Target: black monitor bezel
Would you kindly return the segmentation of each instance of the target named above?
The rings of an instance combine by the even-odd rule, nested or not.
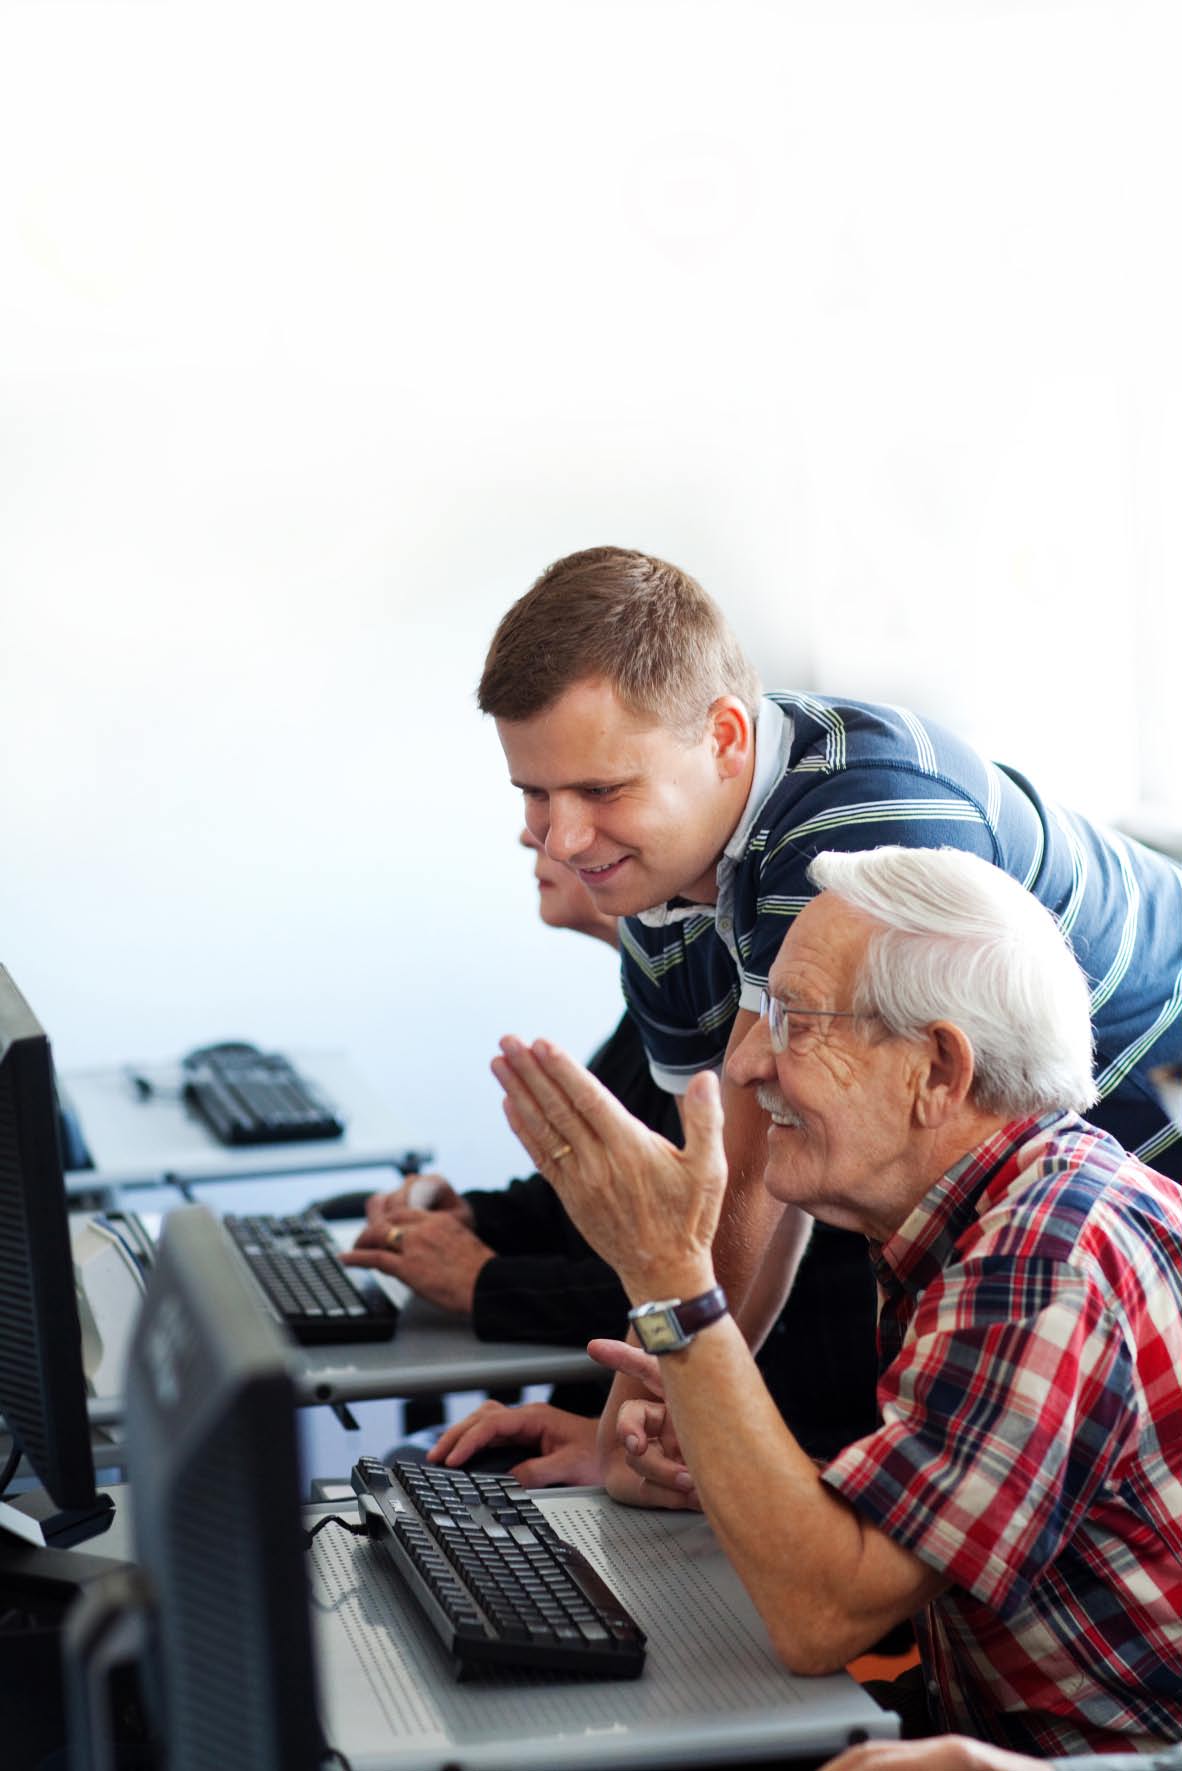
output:
[[[77,1542],[106,1528],[111,1508],[96,1491],[81,1337],[60,1146],[52,1054],[48,1037],[8,971],[0,965],[0,1262],[0,1412],[53,1505],[36,1509],[46,1540],[61,1545]]]

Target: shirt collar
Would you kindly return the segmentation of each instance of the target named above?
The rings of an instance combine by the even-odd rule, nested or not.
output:
[[[793,722],[775,701],[763,696],[756,711],[754,739],[754,767],[751,785],[740,821],[724,849],[719,871],[740,859],[754,830],[758,816],[784,773],[793,737]],[[715,904],[691,904],[680,898],[636,913],[636,920],[648,927],[657,929],[702,915],[715,916]]]
[[[754,739],[755,752],[752,782],[741,818],[724,850],[724,856],[733,862],[740,859],[753,833],[760,813],[785,772],[793,738],[793,721],[775,701],[762,696],[757,710]]]
[[[1046,1133],[1065,1117],[1060,1113],[1052,1113],[1030,1116],[1007,1123],[948,1170],[922,1198],[895,1233],[883,1245],[870,1245],[879,1277],[888,1288],[918,1295],[944,1268],[965,1230],[977,1214],[983,1192],[1005,1171],[1017,1171],[1029,1162],[1029,1144],[1046,1141]]]

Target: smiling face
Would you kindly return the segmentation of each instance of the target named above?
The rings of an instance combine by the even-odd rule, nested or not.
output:
[[[820,1220],[886,1240],[932,1183],[927,1137],[914,1112],[925,1071],[924,1050],[911,1041],[887,1036],[874,1019],[834,1019],[802,1014],[784,1052],[773,1052],[767,1019],[762,1017],[728,1061],[728,1075],[735,1084],[756,1089],[759,1102],[771,1117],[764,1184],[775,1197],[800,1206]],[[850,1012],[859,968],[869,940],[878,925],[831,894],[821,894],[798,915],[769,974],[769,993],[789,1008]]]
[[[701,740],[691,743],[625,707],[609,684],[599,679],[577,683],[540,714],[522,721],[497,720],[497,728],[513,781],[523,792],[527,828],[552,860],[570,868],[604,914],[633,914],[681,895],[702,903],[715,901],[715,865],[741,814],[753,768],[751,722],[741,704],[726,697],[714,705]]]

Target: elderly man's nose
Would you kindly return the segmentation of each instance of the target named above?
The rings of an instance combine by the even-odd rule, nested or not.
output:
[[[726,1069],[729,1080],[736,1086],[743,1087],[767,1081],[775,1075],[774,1057],[766,1018],[760,1017],[751,1027],[727,1060]]]

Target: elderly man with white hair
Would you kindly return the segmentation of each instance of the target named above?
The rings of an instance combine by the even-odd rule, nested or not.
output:
[[[764,1014],[729,1060],[730,1080],[757,1092],[771,1119],[764,1184],[775,1197],[868,1237],[880,1288],[880,1426],[818,1471],[773,1407],[713,1274],[711,1247],[726,1179],[717,1078],[699,1075],[687,1094],[683,1152],[638,1125],[557,1047],[506,1039],[494,1064],[511,1124],[589,1242],[617,1269],[642,1348],[618,1346],[612,1361],[636,1375],[660,1373],[664,1399],[626,1404],[617,1428],[653,1504],[703,1508],[790,1669],[818,1674],[845,1665],[901,1619],[914,1615],[933,1725],[1037,1755],[1154,1748],[1182,1737],[1182,1201],[1177,1190],[1080,1117],[1094,1099],[1087,984],[1051,915],[1002,871],[963,852],[892,848],[816,857],[810,872],[821,893],[797,914],[770,974]]]

